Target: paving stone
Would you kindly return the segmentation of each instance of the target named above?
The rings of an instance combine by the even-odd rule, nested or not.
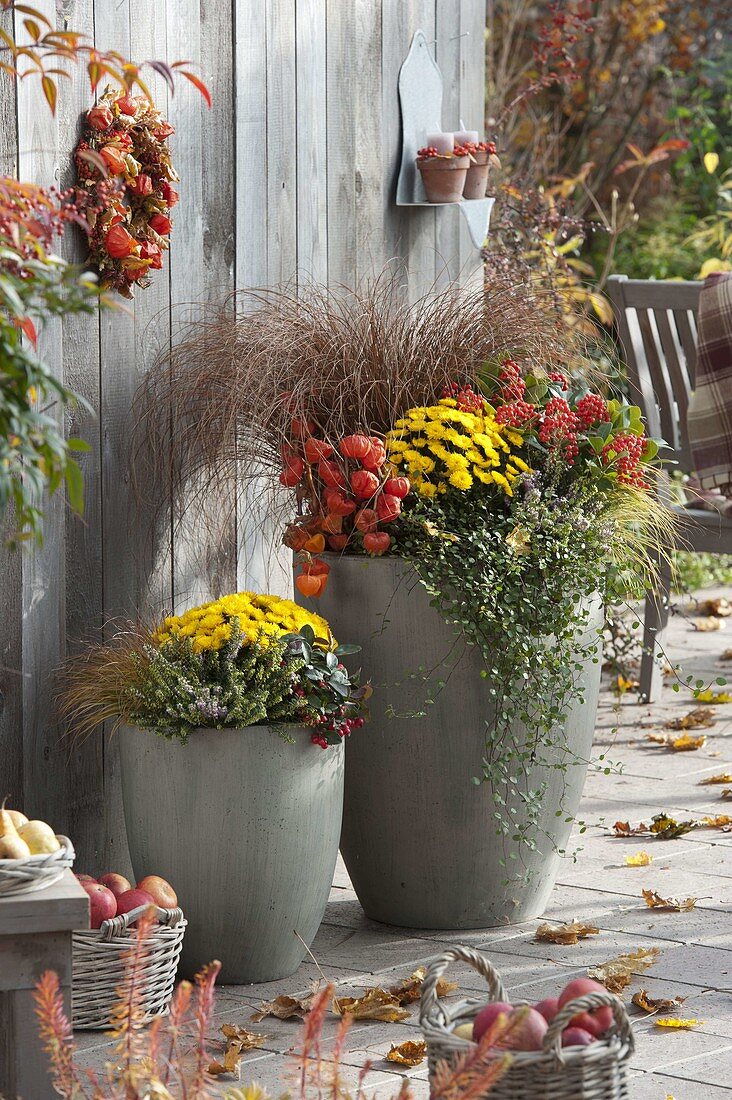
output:
[[[660,1028],[645,1021],[641,1024],[634,1024],[634,1032],[636,1040],[636,1048],[632,1061],[632,1068],[676,1074],[676,1066],[680,1067],[694,1059],[709,1057],[710,1063],[717,1054],[727,1050],[732,1053],[732,1046],[727,1038],[704,1033],[700,1030],[666,1029]],[[709,1079],[712,1084],[724,1083],[729,1075],[720,1073],[710,1079],[698,1074],[690,1074],[691,1079],[703,1081]]]
[[[679,1091],[679,1080],[662,1074],[648,1074],[644,1073],[633,1076],[630,1082],[630,1095],[633,1100],[666,1100],[670,1097],[676,1096],[678,1100],[729,1100],[732,1095],[732,1089],[693,1081],[686,1082],[683,1086],[683,1093]]]
[[[272,982],[247,985],[217,985],[217,1005],[222,1004],[221,1011],[227,1011],[233,1006],[229,1003],[233,1000],[256,1006],[263,1000],[271,1000],[281,994],[294,996],[309,991],[314,986],[323,981],[322,973],[314,963],[306,960],[292,976]],[[342,967],[328,966],[326,976],[328,980],[338,982],[354,976],[358,971]]]
[[[732,1044],[714,1049],[708,1048],[704,1051],[654,1068],[670,1078],[685,1081],[702,1082],[705,1086],[727,1084],[732,1081]],[[686,1100],[686,1086],[677,1085],[681,1100]],[[698,1033],[699,1045],[712,1038]]]

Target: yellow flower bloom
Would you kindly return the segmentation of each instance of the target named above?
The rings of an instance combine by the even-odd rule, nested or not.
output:
[[[456,488],[464,491],[470,488],[473,483],[473,479],[469,473],[465,470],[458,469],[451,473],[449,479],[450,484]]]
[[[299,607],[292,601],[275,596],[246,592],[229,595],[191,609],[181,615],[166,617],[154,635],[155,643],[162,646],[176,637],[191,638],[194,652],[219,649],[231,636],[233,620],[237,621],[242,634],[243,645],[250,644],[259,637],[279,636],[301,630],[304,625],[311,625],[317,637],[328,639],[329,629],[326,620]]]

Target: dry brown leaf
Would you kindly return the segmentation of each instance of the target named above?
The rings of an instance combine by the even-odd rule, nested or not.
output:
[[[393,1045],[386,1057],[387,1061],[410,1067],[414,1067],[420,1064],[424,1059],[426,1055],[426,1041],[406,1041],[398,1045]]]
[[[613,828],[616,836],[623,837],[628,837],[636,835],[648,835],[650,831],[648,826],[644,823],[640,823],[636,826],[631,826],[629,822],[615,821]]]
[[[633,855],[627,855],[625,859],[626,866],[637,867],[647,866],[651,864],[654,858],[648,853],[644,851],[640,851]]]
[[[688,734],[683,734],[679,737],[674,737],[673,735],[665,733],[652,733],[647,735],[647,740],[660,744],[675,751],[693,751],[702,748],[706,743],[706,735],[701,735],[697,737],[693,737]]]
[[[313,995],[302,998],[296,998],[286,995],[279,995],[271,1001],[262,1001],[258,1009],[251,1017],[252,1021],[259,1022],[270,1015],[283,1020],[295,1017],[303,1018],[312,1007]]]
[[[727,648],[721,655],[719,659],[721,661],[732,661],[732,648]]]
[[[646,949],[639,949],[633,952],[623,954],[610,961],[588,969],[588,976],[600,982],[611,992],[617,994],[621,993],[630,982],[633,974],[641,973],[650,968],[661,953],[659,948],[653,947]]]
[[[695,908],[697,899],[694,897],[689,897],[682,899],[672,897],[664,898],[656,891],[648,889],[643,889],[642,893],[647,906],[654,909],[661,909],[679,912],[684,911],[688,911]]]
[[[367,990],[361,998],[345,997],[334,997],[332,1004],[332,1009],[335,1015],[342,1016],[348,1015],[357,1020],[377,1020],[391,1023],[395,1023],[408,1018],[410,1014],[406,1009],[402,1008],[398,999],[390,992],[379,987],[374,987]]]
[[[682,1005],[686,998],[677,995],[674,999],[655,998],[651,997],[645,989],[641,989],[632,996],[632,1003],[636,1006],[649,1013],[664,1012],[669,1012]]]
[[[595,925],[574,920],[560,925],[553,925],[546,923],[539,926],[536,931],[536,941],[564,945],[572,945],[577,943],[580,939],[599,934],[599,928]]]
[[[409,977],[389,988],[388,992],[402,1005],[414,1003],[420,999],[423,984],[426,974],[426,968],[422,966],[416,969]],[[448,981],[441,977],[437,983],[436,990],[437,996],[441,998],[449,996],[456,992],[458,988],[458,983]]]
[[[213,1076],[229,1074],[239,1077],[241,1058],[246,1051],[262,1047],[265,1041],[266,1036],[235,1025],[223,1024],[221,1030],[227,1041],[223,1062],[215,1061],[209,1064],[208,1071]]]
[[[727,832],[732,830],[732,815],[720,814],[722,815],[706,816],[698,823],[703,827],[719,829],[723,831]]]
[[[667,840],[676,838],[686,834],[696,827],[697,823],[693,820],[678,822],[664,812],[654,816],[649,831],[659,839]]]
[[[732,604],[726,599],[722,597],[704,600],[699,606],[699,610],[706,616],[712,616],[720,618],[724,618],[732,616]]]
[[[708,616],[703,618],[696,618],[691,620],[693,626],[696,631],[703,632],[711,632],[721,630],[725,628],[726,624],[723,619],[712,616]]]
[[[678,718],[672,719],[666,723],[666,728],[673,730],[685,730],[703,728],[709,728],[715,725],[717,719],[716,712],[710,707],[704,706],[694,708],[685,715]]]
[[[732,788],[724,788],[721,793],[721,798],[725,799],[732,798]]]
[[[692,1018],[688,1019],[675,1018],[671,1017],[664,1017],[655,1020],[656,1026],[669,1028],[682,1029],[692,1029],[701,1025],[704,1021]]]
[[[732,784],[732,774],[725,772],[713,775],[699,781],[699,785]]]

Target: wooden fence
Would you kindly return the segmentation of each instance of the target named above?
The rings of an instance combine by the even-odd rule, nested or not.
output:
[[[136,387],[155,355],[175,340],[180,326],[236,289],[296,279],[350,285],[399,256],[409,270],[408,292],[414,297],[447,275],[473,276],[480,262],[457,210],[399,210],[393,202],[400,147],[397,75],[415,29],[424,29],[444,75],[444,128],[482,127],[485,0],[56,0],[33,0],[59,26],[84,32],[104,48],[115,48],[132,58],[184,58],[198,61],[215,97],[210,112],[192,87],[180,87],[173,98],[155,78],[153,92],[177,130],[171,145],[182,185],[169,257],[150,290],[138,291],[131,311],[68,319],[43,335],[44,354],[67,384],[87,398],[94,414],[71,414],[67,428],[90,443],[84,462],[86,509],[82,520],[69,514],[61,498],[49,504],[43,548],[2,556],[0,567],[0,794],[74,838],[81,870],[125,869],[127,860],[115,744],[100,736],[80,745],[65,740],[54,717],[55,668],[83,639],[104,634],[110,619],[145,606],[176,608],[247,584],[246,532],[237,532],[234,520],[213,531],[190,525],[186,538],[167,539],[152,559],[142,548],[128,468],[129,415]],[[52,118],[32,77],[15,88],[5,76],[0,85],[0,172],[44,184],[68,184],[80,113],[92,104],[82,70],[61,84],[58,116]],[[0,26],[12,27],[12,14],[2,13]]]

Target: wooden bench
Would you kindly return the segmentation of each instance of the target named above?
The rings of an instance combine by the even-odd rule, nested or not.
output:
[[[49,1075],[47,1057],[41,1048],[33,992],[37,980],[45,970],[54,970],[58,975],[64,996],[67,1015],[71,1019],[72,929],[89,928],[89,898],[70,870],[66,870],[62,878],[54,885],[40,891],[0,898],[0,1095],[8,1100],[58,1100]]]

